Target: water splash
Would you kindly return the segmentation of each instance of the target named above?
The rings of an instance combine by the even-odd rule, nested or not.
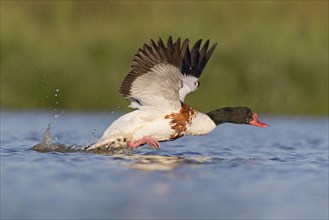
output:
[[[32,147],[32,150],[34,150],[42,153],[53,152],[51,151],[63,153],[72,152],[77,152],[82,150],[80,148],[76,148],[77,145],[68,146],[57,142],[52,144],[53,140],[51,133],[51,129],[52,123],[53,122],[49,123],[47,128],[41,141],[36,145]]]
[[[52,142],[52,138],[51,131],[50,133],[52,123],[49,123],[47,128],[44,134],[44,136],[40,143],[41,144],[46,146],[50,146]]]

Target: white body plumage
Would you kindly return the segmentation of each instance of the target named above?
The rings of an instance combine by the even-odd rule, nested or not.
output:
[[[174,137],[177,131],[173,129],[174,125],[171,118],[165,118],[165,116],[172,114],[172,111],[138,110],[133,111],[122,116],[112,123],[105,131],[99,141],[90,147],[90,149],[108,145],[115,148],[118,147],[126,147],[128,142],[134,140],[138,140],[146,136],[148,136],[160,142],[175,139]],[[181,136],[186,135],[203,135],[212,131],[217,126],[206,114],[196,111],[189,124],[186,124],[186,130],[182,132]]]

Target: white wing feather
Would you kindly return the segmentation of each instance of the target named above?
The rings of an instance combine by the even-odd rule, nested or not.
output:
[[[136,105],[132,107],[141,108],[152,108],[171,109],[175,110],[180,108],[181,104],[179,100],[179,90],[181,87],[180,70],[176,67],[172,65],[168,64],[157,64],[147,73],[136,78],[131,87],[130,92],[132,97],[137,100],[142,105]]]

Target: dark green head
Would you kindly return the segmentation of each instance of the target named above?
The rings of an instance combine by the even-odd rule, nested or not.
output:
[[[258,121],[258,117],[257,113],[255,113],[250,109],[247,107],[225,107],[220,109],[209,112],[207,114],[214,122],[217,125],[224,123],[246,124],[248,124],[260,127],[268,127],[269,125],[265,123]]]

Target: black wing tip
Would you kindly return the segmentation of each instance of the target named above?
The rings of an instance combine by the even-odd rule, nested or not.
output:
[[[208,38],[205,42],[201,48],[202,43],[203,39],[200,39],[196,41],[191,50],[190,51],[188,47],[186,52],[185,54],[182,69],[183,74],[193,76],[199,78],[201,75],[206,65],[214,51],[217,46],[217,42],[216,42],[209,48],[210,41]]]

